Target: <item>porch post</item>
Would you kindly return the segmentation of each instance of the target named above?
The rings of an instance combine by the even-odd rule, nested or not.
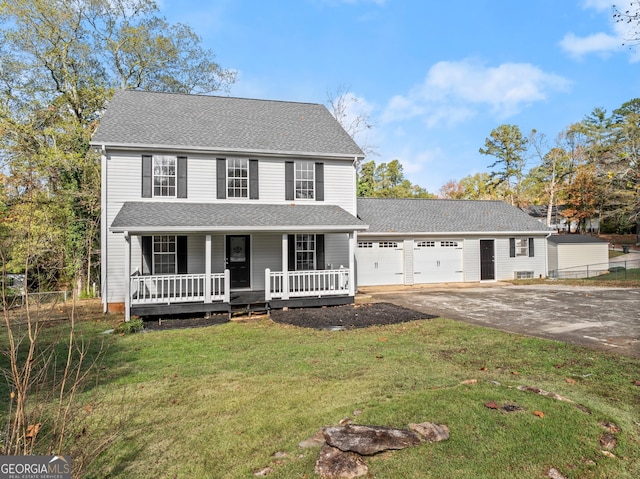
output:
[[[348,249],[349,259],[349,279],[348,284],[349,292],[349,296],[355,296],[355,244],[356,240],[355,231],[349,233]]]
[[[282,238],[282,266],[283,274],[282,289],[283,287],[282,295],[282,299],[289,299],[289,278],[288,271],[289,267],[288,262],[288,235],[283,233]]]
[[[124,231],[125,247],[124,263],[125,301],[125,320],[126,322],[130,321],[131,291],[131,267],[130,269],[131,261],[131,240],[128,231]]]
[[[212,252],[211,250],[212,246],[211,235],[209,234],[205,236],[205,277],[204,292],[205,296],[204,301],[206,303],[212,303],[212,288],[211,273],[212,275],[211,266]]]
[[[225,268],[224,273],[224,298],[223,302],[226,303],[230,303],[230,270]]]

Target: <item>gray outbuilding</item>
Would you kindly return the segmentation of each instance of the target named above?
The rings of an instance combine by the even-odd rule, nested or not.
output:
[[[609,268],[608,242],[592,236],[577,234],[559,234],[548,237],[549,276],[553,278],[584,278],[591,277],[608,272]]]

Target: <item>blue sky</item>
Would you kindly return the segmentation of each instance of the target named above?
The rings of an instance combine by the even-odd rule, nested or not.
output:
[[[357,141],[377,146],[378,156],[369,156],[378,163],[400,159],[407,179],[435,193],[446,181],[485,171],[493,159],[477,153],[492,129],[504,123],[516,124],[527,134],[534,128],[552,140],[568,125],[581,120],[597,106],[610,112],[628,100],[640,97],[640,47],[624,46],[626,30],[612,19],[612,3],[623,7],[630,0],[460,0],[452,2],[429,0],[160,0],[161,12],[171,22],[185,22],[197,32],[222,66],[237,71],[237,80],[228,93],[232,96],[320,103],[327,104],[328,94],[344,86],[351,93],[350,113],[366,112],[375,126]]]

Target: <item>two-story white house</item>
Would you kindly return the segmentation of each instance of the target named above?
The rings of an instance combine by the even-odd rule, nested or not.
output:
[[[102,294],[104,311],[124,311],[126,318],[137,315],[230,311],[233,304],[262,301],[271,307],[343,304],[353,302],[355,291],[355,253],[357,232],[368,228],[356,215],[356,165],[365,155],[324,106],[318,104],[118,90],[110,102],[91,143],[102,151]]]

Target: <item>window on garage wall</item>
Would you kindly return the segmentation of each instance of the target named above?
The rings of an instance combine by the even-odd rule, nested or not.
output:
[[[510,238],[510,257],[534,257],[534,238]]]

